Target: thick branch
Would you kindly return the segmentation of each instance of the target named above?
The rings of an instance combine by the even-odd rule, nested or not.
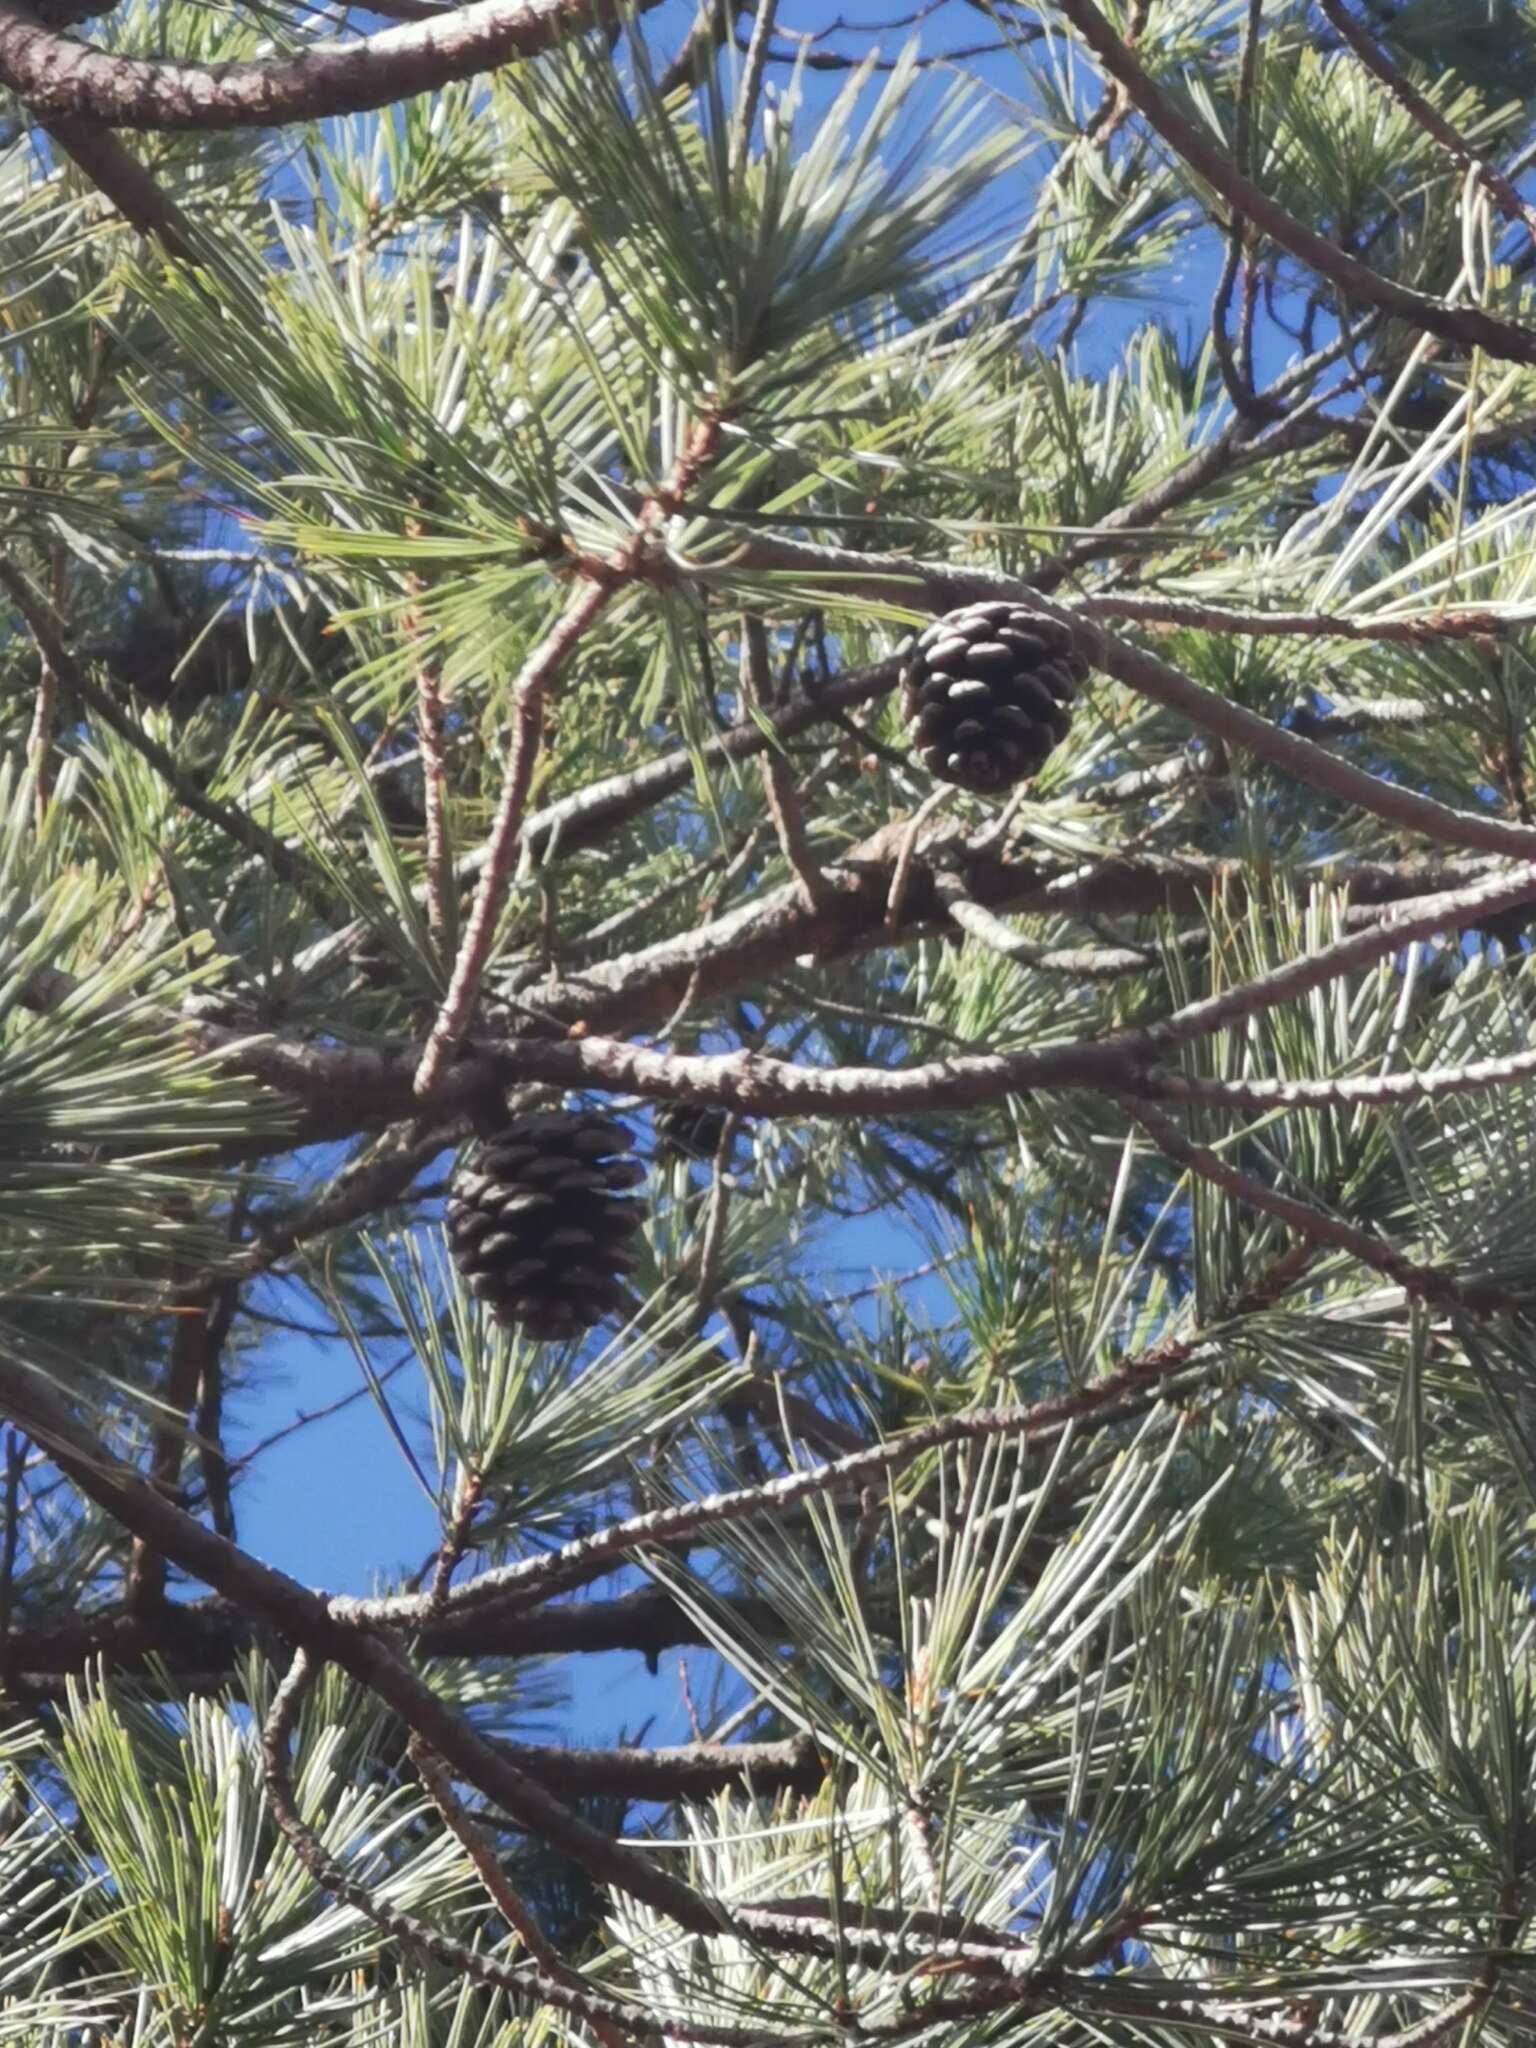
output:
[[[737,1788],[765,1798],[783,1791],[813,1792],[823,1778],[823,1763],[810,1739],[801,1736],[785,1741],[733,1746],[702,1742],[674,1748],[643,1749],[626,1747],[598,1750],[496,1742],[493,1746],[513,1764],[542,1785],[569,1798],[604,1794],[644,1801],[665,1801],[681,1797],[703,1799],[723,1789]]]
[[[85,116],[110,126],[157,130],[210,130],[278,125],[376,109],[541,53],[613,12],[607,0],[480,0],[432,19],[381,31],[351,42],[316,42],[294,57],[214,65],[132,58],[90,47],[48,28],[16,0],[0,0],[0,83],[18,95],[38,117]],[[645,12],[659,0],[629,0],[634,12]]]
[[[969,1411],[947,1417],[820,1466],[796,1470],[774,1480],[643,1513],[566,1544],[558,1550],[486,1572],[450,1594],[450,1609],[466,1614],[486,1604],[543,1599],[643,1553],[736,1522],[783,1515],[804,1500],[857,1491],[948,1445],[1014,1439],[1036,1443],[1049,1440],[1070,1424],[1124,1419],[1127,1397],[1155,1400],[1188,1359],[1178,1348],[1127,1361],[1092,1384],[1030,1404]],[[408,1622],[421,1605],[420,1595],[331,1603],[331,1612],[363,1626]],[[0,1365],[0,1396],[4,1388],[4,1368]]]
[[[1094,594],[1073,608],[1087,618],[1148,623],[1255,638],[1295,637],[1425,645],[1456,639],[1499,637],[1529,630],[1529,621],[1523,613],[1512,617],[1482,608],[1463,608],[1405,618],[1348,617],[1329,613],[1240,611],[1190,600],[1131,593]]]
[[[45,124],[49,137],[135,230],[158,241],[167,254],[177,261],[196,261],[193,239],[185,216],[148,170],[109,130],[88,119],[61,113]]]
[[[809,1067],[745,1051],[709,1056],[666,1053],[591,1033],[560,1039],[533,1036],[476,1045],[449,1070],[428,1108],[444,1115],[494,1089],[534,1081],[560,1086],[632,1090],[655,1098],[715,1102],[754,1114],[816,1115],[907,1114],[919,1110],[980,1104],[1016,1092],[1047,1087],[1108,1087],[1156,1097],[1160,1084],[1154,1061],[1167,1029],[1004,1054],[976,1054],[901,1068]],[[1267,979],[1197,1008],[1175,1037],[1218,1028],[1223,1021],[1292,999],[1417,938],[1472,925],[1536,898],[1536,867],[1526,864],[1440,894],[1417,897],[1398,916],[1380,920]],[[205,1026],[200,1033],[209,1051],[227,1046],[241,1067],[262,1083],[310,1105],[314,1130],[402,1118],[414,1108],[412,1055],[241,1039],[222,1027]],[[586,1004],[587,1019],[639,1031],[656,1013],[656,984],[620,974],[609,1001]],[[771,949],[771,964],[805,950],[806,917]],[[873,941],[879,904],[865,904],[865,934]],[[756,963],[735,957],[737,987]],[[932,898],[934,875],[925,872],[926,892]],[[768,943],[758,934],[758,955]]]
[[[1257,1078],[1252,1080],[1170,1076],[1159,1085],[1164,1099],[1264,1112],[1275,1108],[1346,1109],[1361,1106],[1396,1106],[1521,1085],[1536,1076],[1536,1052],[1524,1051],[1458,1065],[1324,1079]]]
[[[157,1664],[176,1675],[225,1683],[248,1651],[257,1647],[281,1658],[293,1640],[284,1630],[263,1629],[231,1602],[214,1598],[167,1604],[150,1616],[116,1608],[75,1621],[16,1628],[0,1646],[0,1660],[35,1682],[79,1673],[98,1658],[118,1670],[140,1673]],[[653,1661],[669,1649],[703,1645],[707,1639],[699,1624],[665,1589],[649,1587],[609,1600],[595,1600],[506,1614],[495,1611],[428,1619],[413,1636],[423,1657],[457,1656],[489,1659],[631,1652]],[[736,1605],[742,1630],[780,1641],[782,1626],[765,1602],[745,1600]]]
[[[573,1986],[567,1973],[556,1979],[499,1960],[404,1911],[349,1876],[300,1813],[292,1778],[290,1739],[300,1705],[317,1677],[317,1664],[302,1648],[276,1693],[263,1730],[266,1793],[272,1813],[297,1858],[322,1889],[344,1901],[409,1948],[434,1959],[462,1975],[628,2031],[650,2033],[651,2021]],[[740,2029],[697,2029],[682,2024],[670,2030],[680,2039],[721,2044],[721,2048],[757,2048],[758,2037]]]

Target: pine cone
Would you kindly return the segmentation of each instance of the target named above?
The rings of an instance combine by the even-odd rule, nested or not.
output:
[[[659,1156],[683,1157],[699,1160],[713,1160],[717,1153],[729,1112],[723,1106],[666,1100],[658,1105],[655,1114],[656,1149]]]
[[[1066,627],[1016,604],[998,601],[967,605],[942,617],[905,645],[902,674],[903,712],[915,751],[936,778],[984,795],[1032,778],[1069,729],[1071,702],[1089,672]]]
[[[523,1114],[465,1150],[455,1169],[446,1208],[446,1225],[454,1259],[470,1291],[486,1302],[498,1320],[541,1341],[564,1341],[595,1324],[623,1302],[622,1278],[637,1262],[626,1241],[642,1225],[643,1209],[623,1194],[644,1179],[645,1168],[630,1152],[631,1132],[623,1125],[594,1114],[561,1112]]]
[[[252,663],[243,620],[225,615],[204,631],[201,623],[138,619],[121,639],[85,643],[77,650],[85,659],[104,662],[117,685],[151,704],[190,710],[215,698],[237,695],[251,685]]]

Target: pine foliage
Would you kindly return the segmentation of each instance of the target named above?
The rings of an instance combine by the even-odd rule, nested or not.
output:
[[[622,2048],[623,2042],[1518,2048],[1536,2000],[1536,712],[1532,535],[1536,482],[1536,42],[1527,8],[1286,0],[942,0],[878,31],[806,6],[704,7],[477,9],[423,25],[413,3],[361,64],[503,34],[471,76],[440,63],[413,95],[286,120],[239,94],[325,91],[342,16],[131,0],[72,26],[120,86],[175,59],[209,68],[120,127],[67,100],[79,50],[59,9],[0,23],[0,383],[0,1994],[0,2042],[39,2048]],[[425,1555],[380,1552],[369,1584],[265,1563],[275,1453],[299,1429],[326,1433],[333,1484],[308,1510],[319,1555],[401,1474],[426,1504]],[[283,1399],[302,1344],[318,1345],[351,1406]],[[54,52],[62,99],[26,83],[32,48]]]

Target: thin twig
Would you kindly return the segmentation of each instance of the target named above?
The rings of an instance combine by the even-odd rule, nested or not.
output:
[[[452,884],[452,862],[446,834],[445,807],[447,776],[444,743],[444,709],[441,668],[435,654],[425,646],[421,622],[413,610],[404,622],[407,635],[416,645],[417,724],[423,775],[426,870],[425,896],[429,928],[435,943],[442,945],[449,927]],[[413,595],[419,597],[422,590],[420,579],[413,575],[407,580]]]
[[[216,1531],[233,1542],[236,1531],[230,1483],[230,1471],[223,1440],[224,1353],[241,1300],[241,1280],[237,1274],[227,1274],[215,1283],[197,1389],[193,1439],[210,1517]],[[247,1221],[251,1189],[249,1175],[242,1176],[228,1215],[227,1235],[232,1247],[238,1246]]]
[[[1254,391],[1249,366],[1235,359],[1228,331],[1231,294],[1246,251],[1247,220],[1240,209],[1233,209],[1228,223],[1226,257],[1213,301],[1210,328],[1222,379],[1235,410],[1241,415],[1264,423],[1276,418],[1278,409],[1273,401],[1258,402]],[[1235,111],[1234,151],[1238,172],[1245,177],[1251,176],[1250,151],[1251,110],[1254,91],[1263,0],[1249,0],[1241,44],[1239,83]]]
[[[429,1591],[426,1618],[428,1622],[439,1619],[446,1603],[453,1575],[465,1553],[474,1520],[483,1499],[483,1478],[478,1472],[468,1472],[461,1477],[451,1524],[445,1532],[436,1561]]]
[[[159,53],[143,58],[92,47],[43,25],[19,0],[0,0],[0,83],[45,120],[78,114],[115,127],[177,132],[264,128],[373,110],[542,54],[600,19],[613,19],[611,0],[500,0],[500,4],[436,8],[409,23],[353,39],[302,42],[291,53],[235,62],[183,62]],[[660,0],[628,0],[633,13],[645,13]]]
[[[595,1749],[494,1740],[493,1747],[514,1766],[550,1790],[572,1797],[608,1797],[649,1803],[708,1798],[723,1790],[744,1790],[768,1797],[785,1790],[812,1792],[824,1781],[824,1765],[815,1743],[806,1735],[780,1741],[727,1747],[719,1738],[672,1747],[642,1748],[624,1745]]]
[[[888,930],[894,930],[900,923],[922,828],[933,815],[949,802],[955,793],[950,786],[940,786],[921,803],[909,822],[900,843],[891,878],[885,909],[885,923]]]
[[[81,170],[129,225],[157,242],[177,262],[197,262],[196,244],[186,217],[139,159],[107,128],[92,119],[62,112],[41,124],[56,146]]]
[[[3,1529],[0,1533],[0,1693],[12,1692],[16,1678],[11,1649],[11,1631],[19,1537],[20,1489],[25,1464],[26,1440],[18,1431],[7,1431],[3,1504]]]
[[[210,1345],[201,1375],[195,1419],[195,1447],[210,1519],[216,1532],[234,1542],[237,1533],[230,1480],[230,1467],[223,1440],[223,1411],[224,1379],[222,1348]],[[239,1288],[232,1278],[221,1283],[219,1299],[233,1306]]]
[[[1437,722],[1447,714],[1435,706],[1416,699],[1389,698],[1355,700],[1340,698],[1332,700],[1328,712],[1317,711],[1305,700],[1294,706],[1288,716],[1291,728],[1309,738],[1324,740],[1355,736],[1361,733],[1385,729],[1414,731]]]
[[[1380,923],[1293,958],[1266,973],[1184,1005],[1144,1031],[1144,1043],[1158,1047],[1189,1043],[1292,1001],[1400,949],[1413,938],[1427,938],[1445,926],[1427,906],[1403,917],[1389,916]],[[1536,898],[1536,863],[1528,863],[1465,891],[1454,891],[1441,901],[1440,918],[1449,922],[1474,903],[1513,907]],[[1483,915],[1497,914],[1491,907]]]
[[[785,860],[800,884],[812,910],[826,906],[832,891],[811,847],[803,809],[790,767],[776,745],[770,743],[760,757],[764,794]],[[769,648],[767,632],[760,617],[749,612],[743,616],[740,667],[741,694],[751,711],[764,718],[768,709]]]
[[[1444,1268],[1412,1262],[1374,1234],[1331,1216],[1309,1203],[1290,1197],[1230,1164],[1214,1151],[1186,1137],[1176,1124],[1144,1100],[1121,1095],[1120,1104],[1143,1127],[1160,1152],[1242,1203],[1284,1222],[1310,1242],[1339,1250],[1392,1281],[1412,1298],[1489,1315],[1516,1313],[1522,1304],[1490,1283],[1464,1283]]]
[[[593,621],[605,609],[614,591],[609,580],[583,580],[576,586],[553,629],[526,660],[513,688],[514,724],[498,805],[487,844],[485,862],[444,1000],[427,1041],[415,1078],[416,1093],[424,1096],[431,1091],[469,1027],[519,850],[524,811],[541,740],[546,691]]]
[[[1380,2038],[1374,2048],[1437,2048],[1452,2037],[1464,2023],[1488,2003],[1492,1995],[1492,1985],[1486,1983],[1474,1987],[1440,2011],[1407,2028]]]
[[[407,1750],[444,1822],[468,1854],[493,1904],[547,1977],[583,1995],[587,1992],[579,1974],[569,1968],[515,1891],[495,1851],[454,1790],[450,1773],[442,1758],[416,1734],[411,1735]],[[594,2035],[609,2048],[617,2048],[635,2026],[633,2020],[625,2030],[595,2015],[590,2021]]]
[[[249,1466],[271,1448],[314,1424],[325,1421],[360,1402],[373,1398],[374,1389],[365,1382],[318,1409],[310,1411],[301,1410],[291,1421],[257,1441],[231,1462],[232,1470],[239,1471]],[[409,1352],[394,1361],[377,1374],[376,1385],[384,1386],[415,1360],[415,1352]],[[340,1333],[328,1331],[322,1334],[328,1339]]]

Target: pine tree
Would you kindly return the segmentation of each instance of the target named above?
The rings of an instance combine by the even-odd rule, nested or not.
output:
[[[104,14],[10,0],[0,14],[6,433],[0,658],[0,2042],[161,2048],[967,2042],[1413,2048],[1531,2040],[1536,1896],[1536,981],[1531,448],[1536,443],[1535,144],[1529,11],[1291,0],[949,0],[877,29],[796,3],[380,5],[387,23],[137,0]],[[249,1533],[296,1333],[346,1359],[441,1526],[433,1550],[357,1598],[277,1571]],[[669,1676],[692,1739],[613,1723],[604,1747],[570,1743],[613,1659]],[[295,1427],[331,1432],[328,1532],[362,1513],[382,1479],[304,1393]]]

